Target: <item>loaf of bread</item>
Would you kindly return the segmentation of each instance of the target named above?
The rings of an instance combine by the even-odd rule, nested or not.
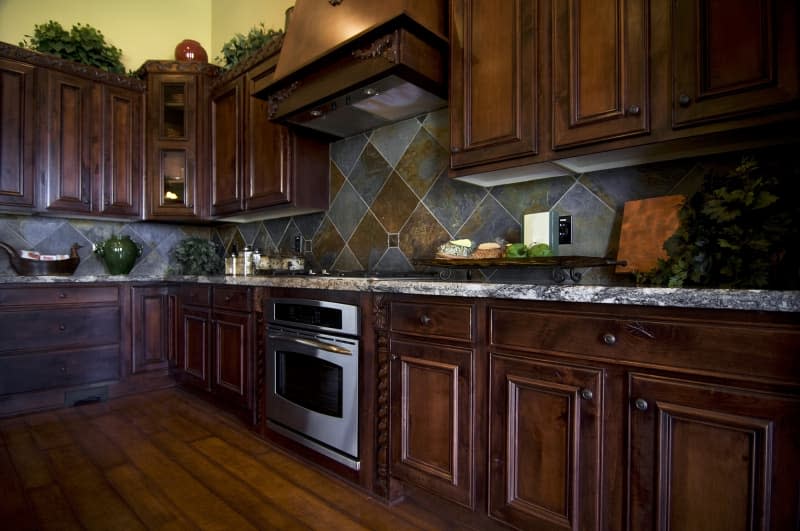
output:
[[[504,249],[500,244],[493,242],[486,242],[478,245],[478,246],[468,257],[472,259],[493,259],[502,258],[504,254]]]

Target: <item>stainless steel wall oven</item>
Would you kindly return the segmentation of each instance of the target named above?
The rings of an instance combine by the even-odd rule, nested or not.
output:
[[[266,417],[269,428],[355,470],[360,468],[358,441],[359,440],[358,405],[360,310],[358,306],[324,301],[301,299],[272,299],[267,302],[267,362]]]

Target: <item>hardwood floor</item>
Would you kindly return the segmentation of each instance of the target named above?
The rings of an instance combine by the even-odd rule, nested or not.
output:
[[[405,503],[390,508],[338,479],[318,471],[252,435],[234,420],[205,402],[178,389],[168,389],[85,406],[0,420],[0,526],[4,529],[103,529],[124,530],[147,529],[345,529],[454,529],[458,526],[420,507]]]

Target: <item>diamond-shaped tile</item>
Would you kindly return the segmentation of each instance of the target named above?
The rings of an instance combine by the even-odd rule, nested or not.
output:
[[[376,198],[372,205],[372,210],[378,219],[388,232],[398,232],[405,223],[418,204],[419,200],[401,178],[394,171]]]
[[[374,130],[370,137],[370,141],[384,157],[387,160],[391,167],[395,166],[416,134],[420,127],[420,123],[415,119],[409,119]]]
[[[504,206],[514,218],[521,222],[522,216],[527,213],[547,211],[566,193],[569,188],[575,184],[575,178],[568,176],[505,185],[492,188],[490,192],[500,204]]]
[[[448,164],[448,153],[426,129],[420,129],[395,168],[398,173],[419,197],[423,197],[436,179],[444,171]]]
[[[573,187],[559,202],[553,210],[559,215],[571,215],[573,232],[572,239],[573,243],[569,245],[558,245],[558,251],[559,255],[570,255],[604,257],[609,256],[610,250],[616,247],[616,242],[612,242],[612,235],[617,213],[583,186],[579,185]]]
[[[521,242],[521,230],[520,223],[511,216],[490,194],[475,210],[457,234],[457,238],[468,238],[478,243],[494,241],[499,237],[509,242]]]
[[[423,200],[424,204],[429,208],[439,222],[452,234],[456,234],[477,206],[488,192],[483,188],[459,181],[452,180],[443,174],[435,183]]]
[[[260,249],[262,255],[271,255],[277,253],[277,245],[273,241],[264,227],[262,226],[259,231],[254,241],[254,249]]]
[[[280,242],[289,224],[290,218],[277,218],[264,221],[263,224],[273,242]]]
[[[450,146],[450,116],[448,107],[429,113],[425,118],[422,125],[439,143],[445,150],[449,150]]]
[[[358,134],[330,144],[330,152],[332,160],[338,167],[345,176],[349,175],[353,168],[367,142],[367,137],[363,134]]]
[[[373,270],[384,253],[387,247],[387,233],[371,212],[367,212],[350,239],[348,245],[355,256],[365,269],[369,270]]]
[[[332,161],[330,165],[329,196],[329,203],[333,201],[345,181],[345,177],[336,165]]]
[[[341,251],[345,244],[338,232],[328,217],[323,222],[313,241],[313,256],[322,268],[331,269],[338,255]]]
[[[243,223],[238,224],[238,229],[247,244],[252,245],[257,235],[259,230],[262,226],[262,222],[258,221],[257,222]]]
[[[367,144],[349,176],[349,182],[362,198],[367,205],[371,204],[389,176],[391,172],[391,168],[383,157],[372,144]]]
[[[408,272],[413,271],[413,267],[409,261],[399,248],[391,248],[387,250],[378,263],[375,269],[381,272]]]
[[[289,223],[289,224],[281,240],[278,244],[278,250],[280,254],[290,256],[299,254],[295,250],[295,239],[302,236],[302,234],[294,223]]]
[[[328,216],[330,220],[345,240],[349,239],[358,224],[366,211],[367,207],[364,202],[356,191],[349,183],[345,183],[334,201],[331,205],[328,212]]]
[[[334,263],[331,269],[334,271],[348,272],[353,271],[362,271],[364,268],[359,262],[349,247],[345,246]]]
[[[432,258],[441,244],[450,239],[450,235],[423,205],[419,205],[409,219],[408,223],[404,226],[400,234],[399,248],[408,259],[420,258]]]
[[[320,226],[325,216],[325,213],[314,213],[305,215],[293,217],[293,220],[297,227],[300,231],[304,239],[311,240]]]
[[[24,239],[33,247],[37,245],[59,229],[63,225],[68,222],[62,219],[28,218],[20,221],[19,230]]]

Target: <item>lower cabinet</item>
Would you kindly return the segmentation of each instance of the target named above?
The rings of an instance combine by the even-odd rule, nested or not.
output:
[[[253,377],[255,338],[254,288],[248,287],[213,286],[187,286],[181,289],[181,307],[179,323],[179,351],[178,362],[174,372],[180,383],[199,388],[213,395],[215,401],[245,413],[248,418],[254,407],[255,402]]]
[[[161,371],[167,368],[168,362],[174,358],[175,332],[176,328],[175,317],[175,297],[167,286],[135,286],[131,288],[132,306],[131,328],[132,342],[132,351],[130,373],[137,374],[152,371]]]
[[[518,528],[547,530],[600,529],[600,517],[601,473],[603,429],[603,370],[537,359],[527,359],[491,353],[491,373],[489,465],[489,514]]]

